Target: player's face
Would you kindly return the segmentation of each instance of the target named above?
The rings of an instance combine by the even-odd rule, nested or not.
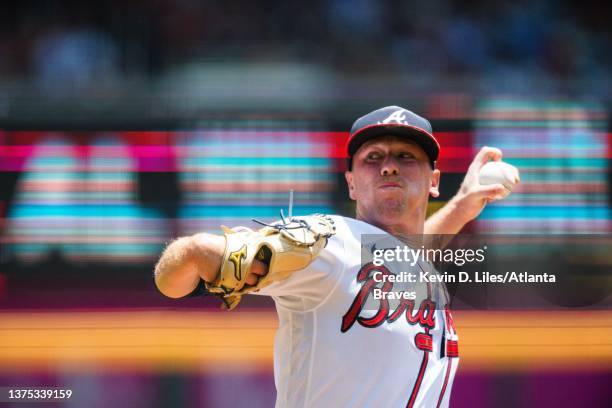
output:
[[[374,225],[383,226],[406,222],[418,224],[421,217],[423,224],[429,195],[438,197],[439,170],[432,170],[427,155],[419,145],[412,141],[398,138],[394,136],[383,136],[367,142],[362,145],[353,157],[353,170],[345,173],[349,189],[350,198],[357,202],[357,217]]]

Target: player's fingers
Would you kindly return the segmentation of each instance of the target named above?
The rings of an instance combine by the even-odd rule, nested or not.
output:
[[[489,202],[499,200],[504,198],[512,192],[502,184],[493,184],[491,185],[486,185],[482,186],[478,189],[478,193],[481,197]]]
[[[500,161],[503,155],[501,150],[497,148],[488,146],[483,146],[477,154],[473,162],[476,166],[479,171],[485,164],[490,161]]]
[[[251,271],[249,275],[246,280],[247,285],[253,286],[257,284],[258,280],[263,276],[265,276],[268,272],[268,266],[262,262],[255,259],[251,267]]]
[[[268,272],[268,266],[264,263],[256,259],[255,259],[252,264],[251,271],[253,273],[261,276],[265,276]]]

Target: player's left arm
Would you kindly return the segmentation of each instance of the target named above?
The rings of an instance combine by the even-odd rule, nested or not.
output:
[[[502,157],[502,153],[500,149],[484,146],[478,153],[470,165],[459,190],[455,196],[443,207],[426,220],[424,231],[425,234],[456,234],[469,222],[476,218],[488,203],[494,201],[502,199],[509,193],[502,184],[481,185],[479,182],[479,173],[481,168],[489,161],[500,161]]]

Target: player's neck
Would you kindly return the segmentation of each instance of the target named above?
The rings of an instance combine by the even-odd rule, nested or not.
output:
[[[400,238],[407,237],[413,235],[422,235],[424,231],[424,227],[422,223],[415,222],[414,224],[410,223],[392,223],[385,225],[377,225],[378,227],[395,236]]]
[[[412,216],[404,216],[386,217],[379,214],[369,215],[364,214],[357,211],[356,218],[367,223],[375,226],[395,236],[400,237],[412,235],[422,235],[424,231],[425,213],[410,215]]]

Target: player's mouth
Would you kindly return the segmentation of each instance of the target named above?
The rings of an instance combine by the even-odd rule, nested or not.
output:
[[[378,188],[383,189],[401,189],[402,187],[400,183],[396,182],[385,182],[381,184],[380,184]]]

